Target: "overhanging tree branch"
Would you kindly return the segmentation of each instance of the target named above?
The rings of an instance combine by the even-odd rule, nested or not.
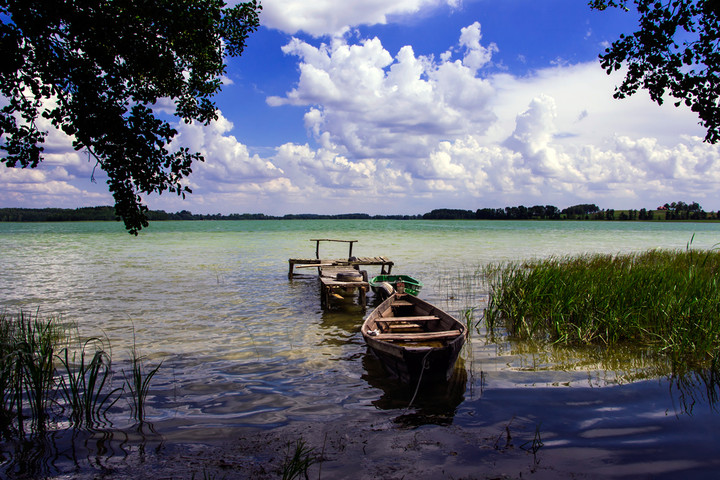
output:
[[[625,66],[627,70],[624,80],[614,93],[615,98],[624,98],[634,94],[641,88],[647,90],[652,100],[661,105],[668,96],[673,97],[675,106],[685,105],[698,115],[701,124],[706,130],[705,142],[713,143],[720,141],[720,49],[718,42],[720,35],[720,8],[716,0],[593,0],[588,3],[593,9],[604,10],[611,7],[631,11],[629,5],[633,5],[639,16],[639,30],[630,35],[621,35],[600,57],[601,64],[608,74]]]
[[[0,94],[7,99],[7,105],[0,109],[1,161],[9,167],[35,167],[42,159],[42,143],[47,134],[37,127],[36,120],[41,116],[72,138],[75,150],[86,149],[108,176],[108,186],[114,197],[116,214],[123,219],[129,232],[134,234],[147,225],[147,208],[142,202],[142,195],[169,192],[184,196],[192,191],[182,182],[191,174],[193,161],[203,161],[203,156],[183,148],[172,152],[167,147],[178,132],[167,122],[157,117],[151,107],[161,98],[171,98],[175,104],[175,116],[186,122],[199,121],[205,125],[218,117],[212,97],[222,88],[220,78],[226,72],[225,55],[237,56],[243,52],[247,37],[258,28],[261,5],[253,0],[228,8],[222,0],[74,0],[0,0]]]

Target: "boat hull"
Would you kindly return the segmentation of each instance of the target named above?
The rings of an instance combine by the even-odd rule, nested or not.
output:
[[[367,345],[373,354],[377,356],[388,373],[406,383],[415,383],[421,381],[447,381],[452,375],[454,367],[466,339],[467,328],[455,318],[431,304],[411,295],[394,293],[371,313],[363,324],[361,331]],[[391,333],[393,328],[403,328],[406,333]]]
[[[419,293],[423,285],[419,280],[407,275],[379,275],[372,278],[370,282],[370,286],[374,293],[387,297],[392,292],[388,292],[383,284],[387,283],[392,286],[393,290],[397,291],[397,283],[401,280],[404,284],[406,293],[417,296]]]
[[[393,348],[388,349],[385,342],[368,340],[367,344],[373,354],[378,357],[386,370],[391,376],[396,377],[403,383],[409,383],[443,381],[449,380],[453,373],[454,367],[464,342],[457,342],[442,348],[434,348],[420,347],[412,349],[408,348],[401,349]]]

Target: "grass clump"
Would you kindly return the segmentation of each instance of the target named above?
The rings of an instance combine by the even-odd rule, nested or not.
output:
[[[488,266],[485,271],[490,280],[490,297],[485,317],[489,330],[504,326],[511,335],[521,338],[545,338],[551,341],[573,344],[634,342],[657,346],[660,350],[674,355],[689,356],[703,362],[715,357],[720,346],[720,292],[718,276],[720,272],[720,251],[698,251],[689,249],[685,251],[669,251],[655,250],[642,253],[616,255],[594,254]]]
[[[21,434],[25,433],[26,419],[30,419],[30,430],[35,431],[44,431],[50,415],[50,407],[54,399],[55,372],[54,365],[54,357],[58,346],[64,335],[61,329],[53,319],[47,320],[21,312],[16,316],[0,313],[0,430],[5,435],[13,431]]]
[[[92,428],[105,422],[105,416],[108,409],[118,400],[118,396],[122,389],[116,388],[106,392],[112,374],[110,356],[105,350],[100,339],[92,338],[84,342],[79,351],[72,351],[68,346],[62,349],[58,358],[63,370],[60,382],[60,390],[69,410],[69,421],[75,428],[84,426]]]
[[[315,450],[307,446],[306,442],[302,439],[298,439],[295,443],[294,449],[291,455],[291,444],[288,442],[285,458],[282,467],[282,480],[293,480],[299,478],[309,479],[308,469],[320,460],[315,456]]]
[[[133,348],[132,373],[123,387],[112,388],[111,358],[105,347],[105,342],[98,338],[91,338],[83,342],[70,336],[67,328],[54,317],[44,318],[37,314],[33,316],[23,312],[16,315],[0,312],[0,438],[22,438],[29,434],[41,434],[47,431],[52,422],[59,424],[66,420],[73,428],[93,429],[110,423],[106,416],[107,412],[125,392],[131,396],[132,414],[139,423],[145,422],[145,404],[149,391],[151,379],[158,372],[160,365],[145,373],[143,369],[142,360]]]
[[[145,407],[151,380],[160,369],[162,362],[145,373],[144,359],[138,353],[136,346],[133,346],[131,353],[131,365],[132,369],[129,375],[124,372],[125,376],[125,383],[129,390],[132,403],[131,404],[133,415],[136,421],[141,424],[145,422],[146,412]]]

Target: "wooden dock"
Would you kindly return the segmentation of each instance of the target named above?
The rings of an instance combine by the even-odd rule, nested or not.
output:
[[[357,289],[360,303],[364,306],[366,302],[366,294],[369,290],[368,276],[367,271],[359,269],[363,266],[380,266],[382,274],[390,274],[394,263],[386,257],[382,256],[376,257],[354,257],[352,253],[353,245],[358,240],[310,239],[316,243],[316,258],[292,258],[288,260],[289,264],[288,277],[291,279],[301,273],[296,273],[296,269],[316,268],[321,282],[321,303],[327,306],[332,299],[354,294]],[[320,259],[320,242],[343,242],[349,244],[348,259]]]
[[[331,267],[346,267],[358,270],[362,266],[381,266],[381,274],[390,274],[394,263],[386,257],[380,256],[378,257],[353,257],[347,260],[339,259],[303,259],[295,258],[289,259],[289,268],[288,277],[291,278],[295,275],[301,275],[294,270],[296,269],[317,268],[319,274],[322,268]]]

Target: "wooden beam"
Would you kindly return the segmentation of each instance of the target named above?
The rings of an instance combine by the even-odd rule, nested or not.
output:
[[[316,258],[319,259],[319,250],[320,242],[338,242],[349,243],[349,251],[348,260],[352,255],[352,251],[354,242],[355,244],[359,240],[352,240],[330,239],[309,239],[312,241],[316,242]]]
[[[448,331],[413,333],[381,333],[373,337],[380,340],[386,340],[390,341],[394,340],[403,341],[420,341],[441,339],[448,338],[453,338],[461,335],[461,330],[448,330]]]
[[[409,306],[413,306],[414,304],[408,301],[402,300],[397,300],[399,301],[394,301],[391,305],[391,306],[396,307],[402,307]]]
[[[337,242],[354,243],[359,241],[357,240],[350,240],[330,239],[310,239],[310,241],[319,242],[324,241]]]
[[[423,322],[428,321],[439,320],[439,317],[435,316],[410,316],[406,317],[391,317],[381,318],[375,319],[377,323],[386,323],[409,322]]]

